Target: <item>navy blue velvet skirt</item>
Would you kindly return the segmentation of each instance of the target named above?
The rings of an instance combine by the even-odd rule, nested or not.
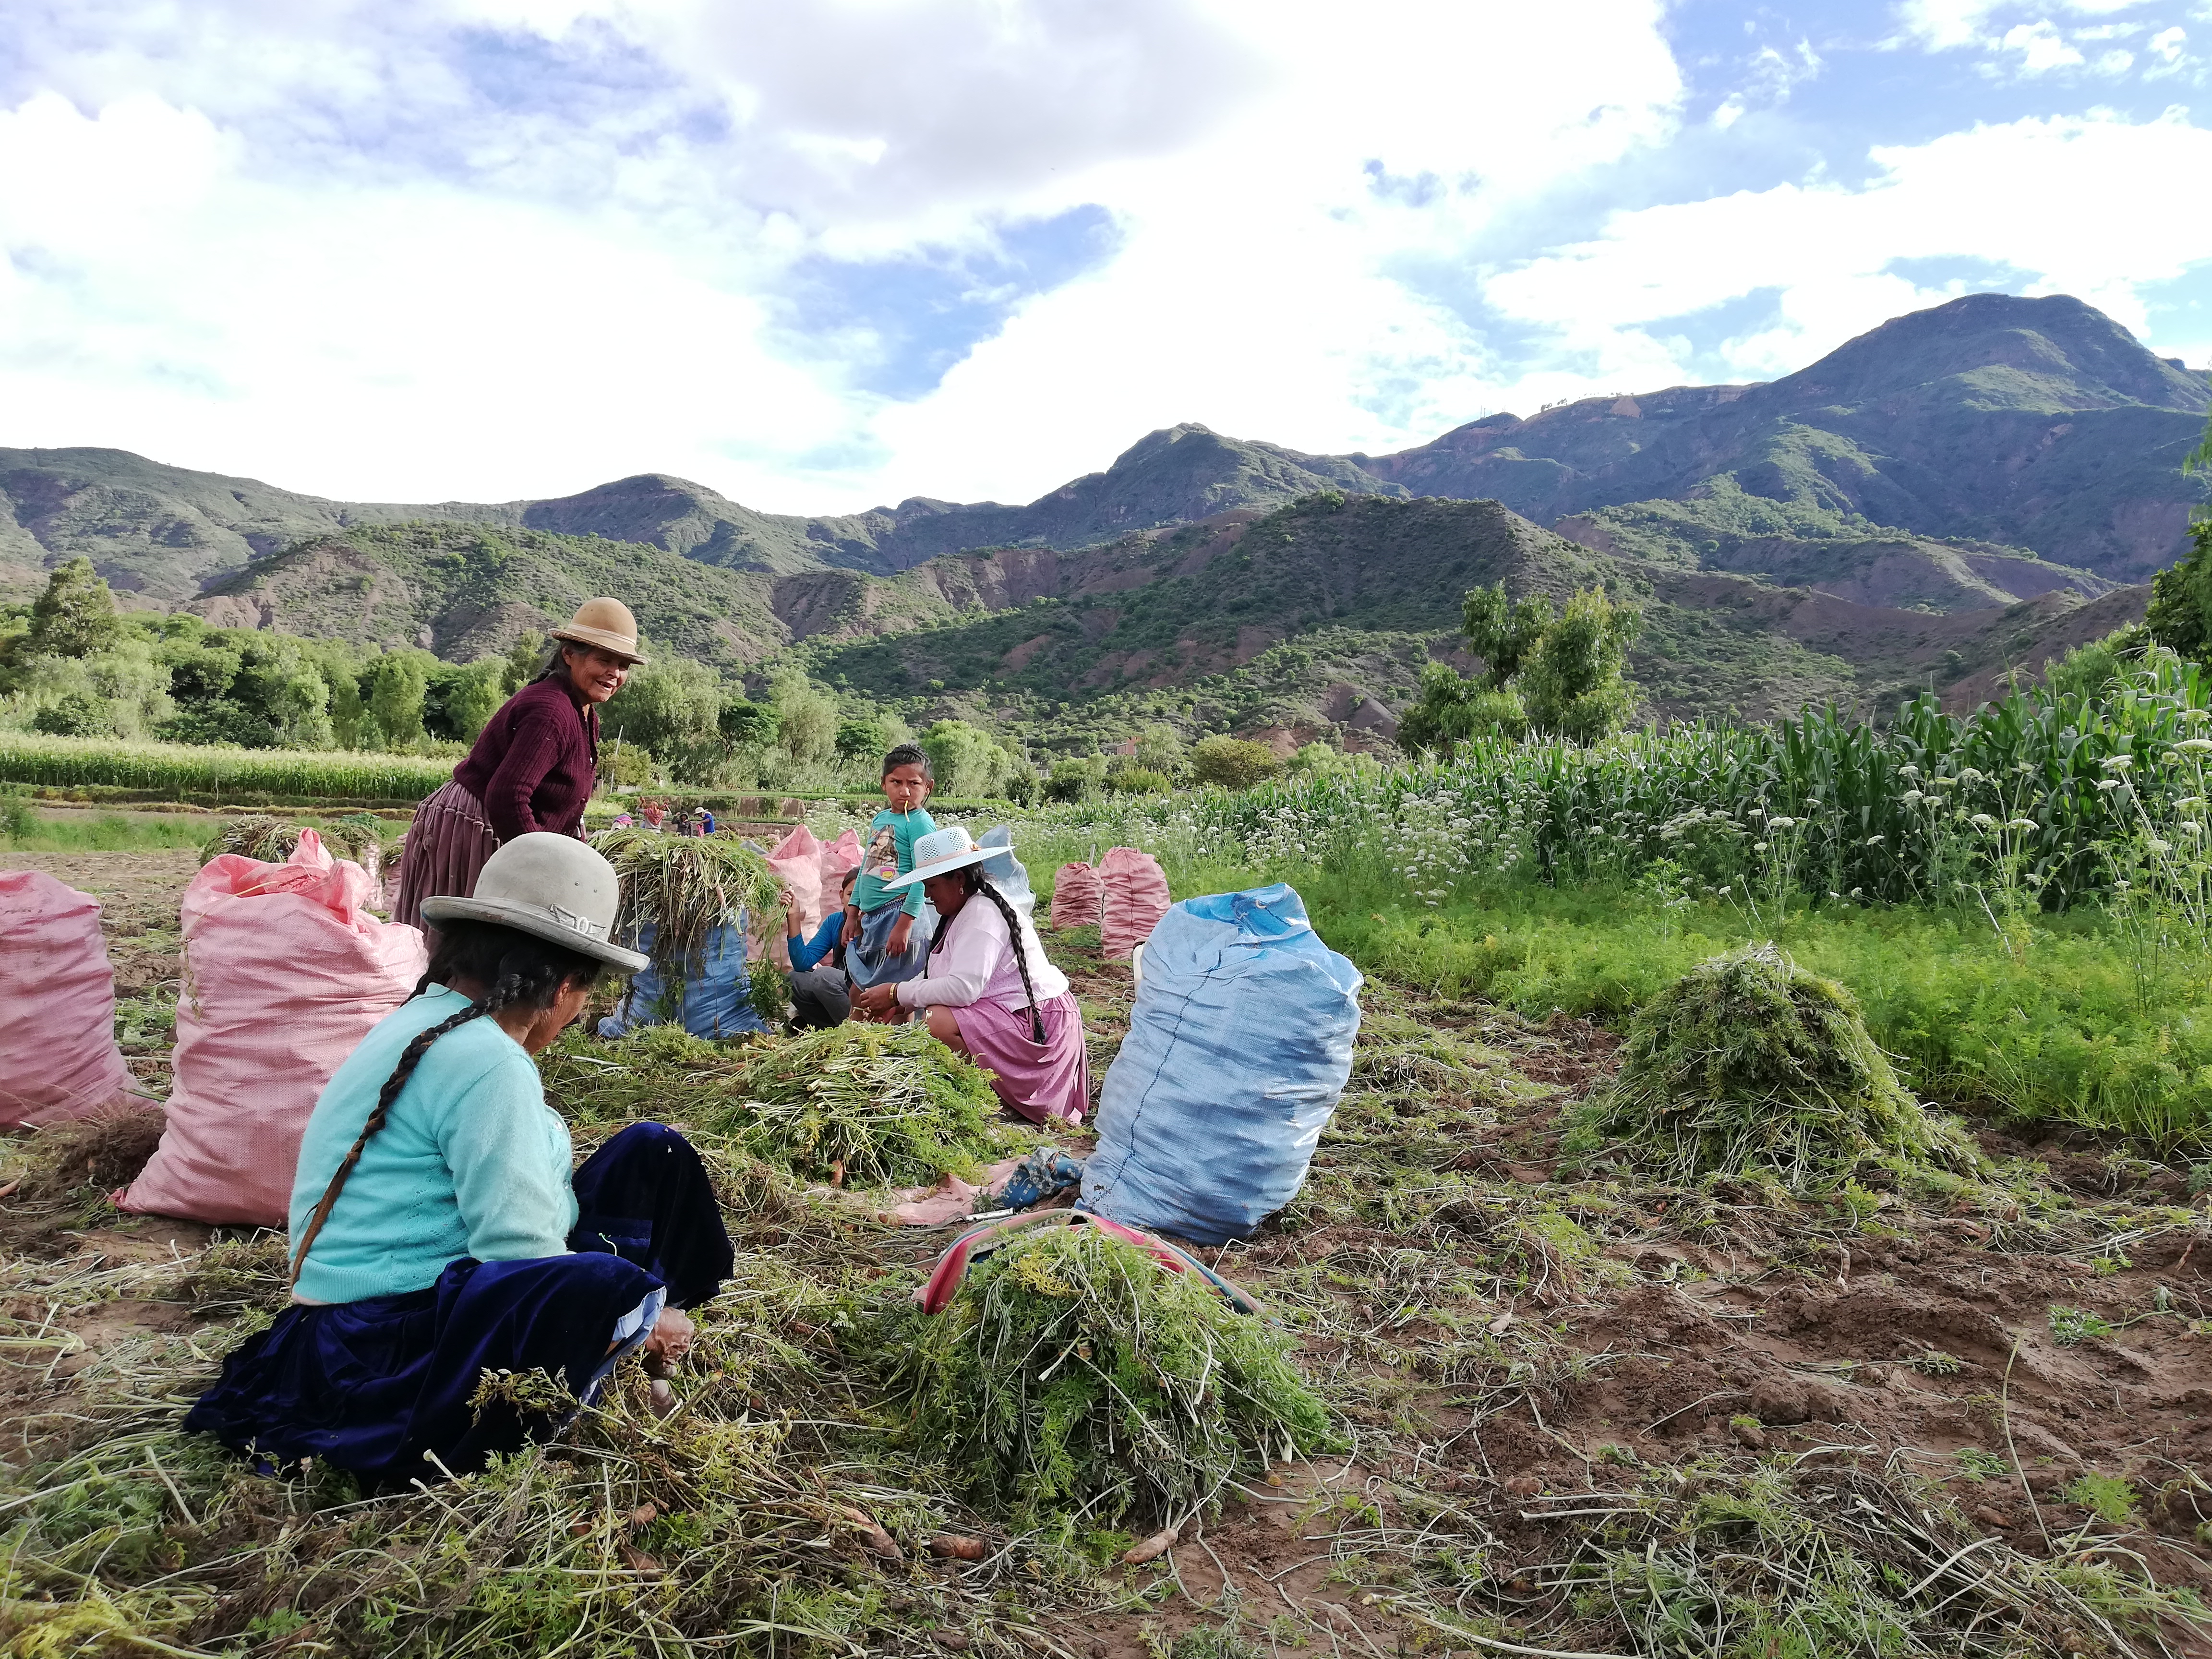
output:
[[[488,1458],[557,1431],[566,1415],[494,1401],[478,1413],[469,1405],[485,1370],[544,1370],[587,1401],[618,1360],[650,1334],[649,1318],[610,1353],[618,1321],[651,1304],[693,1305],[711,1297],[732,1270],[733,1253],[698,1154],[678,1133],[655,1123],[629,1126],[584,1163],[574,1178],[580,1211],[568,1255],[526,1261],[453,1262],[427,1290],[328,1306],[293,1306],[227,1359],[220,1379],[186,1416],[184,1425],[277,1468],[312,1456],[356,1473],[371,1487],[480,1470]]]

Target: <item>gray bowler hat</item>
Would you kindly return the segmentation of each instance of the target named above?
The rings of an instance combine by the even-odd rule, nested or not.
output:
[[[422,914],[432,923],[463,919],[501,925],[562,945],[633,975],[648,966],[648,957],[611,942],[619,901],[619,878],[602,854],[574,837],[541,831],[525,834],[501,845],[483,865],[471,897],[434,896],[422,901]]]

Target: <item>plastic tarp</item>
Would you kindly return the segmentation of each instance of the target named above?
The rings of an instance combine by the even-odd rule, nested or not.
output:
[[[1172,907],[1152,932],[1128,1034],[1105,1078],[1096,1121],[1099,1141],[1085,1166],[1081,1205],[1116,1220],[1211,1245],[1244,1237],[1296,1195],[1348,1078],[1359,1020],[1358,969],[1321,941],[1294,890],[1279,884],[1244,892],[1194,898]]]
[[[1133,848],[1115,848],[1107,852],[1098,870],[1103,895],[1101,953],[1107,959],[1127,959],[1135,946],[1145,943],[1171,903],[1171,893],[1162,867],[1153,856]]]
[[[767,1028],[751,1006],[750,975],[746,963],[746,924],[743,911],[736,921],[712,930],[702,949],[679,964],[680,973],[671,975],[658,958],[630,980],[613,1012],[599,1023],[596,1034],[604,1038],[619,1037],[641,1026],[680,1023],[691,1036],[720,1039],[762,1032]],[[641,933],[635,948],[652,956],[656,930],[648,925]]]
[[[986,876],[1020,915],[1031,920],[1033,926],[1036,898],[1026,867],[1014,853],[1012,827],[1002,823],[989,830],[975,839],[978,848],[1006,849],[982,861]]]
[[[99,1110],[131,1089],[131,1080],[115,1037],[113,973],[100,926],[100,907],[95,899],[40,871],[0,872],[0,1127],[13,1129],[76,1119]]]
[[[1097,870],[1086,862],[1076,861],[1063,866],[1056,872],[1050,911],[1050,923],[1055,930],[1100,924],[1102,918],[1103,891]]]
[[[357,863],[333,860],[311,830],[283,865],[227,854],[204,866],[187,887],[181,910],[184,969],[167,1127],[153,1159],[118,1201],[120,1208],[225,1224],[280,1226],[285,1223],[301,1133],[324,1085],[374,1025],[410,996],[428,964],[422,934],[409,925],[384,922],[368,913],[370,878]]]

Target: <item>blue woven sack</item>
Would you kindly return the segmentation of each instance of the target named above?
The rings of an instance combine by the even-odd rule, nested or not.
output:
[[[1358,969],[1321,941],[1294,890],[1279,884],[1249,891],[1191,899],[1171,907],[1151,935],[1129,1032],[1105,1078],[1096,1121],[1099,1144],[1085,1164],[1081,1206],[1113,1219],[1208,1245],[1244,1237],[1296,1195],[1348,1078],[1359,1020]]]
[[[751,1006],[750,980],[745,960],[745,921],[742,911],[736,921],[714,928],[700,951],[682,964],[680,1007],[674,987],[657,960],[631,978],[614,1012],[598,1024],[597,1035],[603,1038],[618,1037],[640,1026],[680,1023],[690,1036],[721,1039],[765,1031],[766,1028]],[[656,931],[649,924],[641,930],[635,948],[651,956]]]

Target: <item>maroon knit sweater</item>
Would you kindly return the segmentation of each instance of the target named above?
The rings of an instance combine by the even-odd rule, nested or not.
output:
[[[468,757],[455,769],[454,780],[481,799],[489,824],[503,843],[529,831],[577,834],[596,779],[597,711],[580,708],[563,678],[556,676],[530,684],[510,698],[485,725]]]

